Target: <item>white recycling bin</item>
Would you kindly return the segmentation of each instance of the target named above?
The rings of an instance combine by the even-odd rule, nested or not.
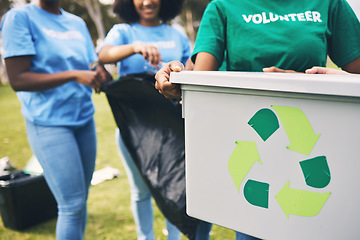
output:
[[[360,226],[358,222],[360,209],[360,77],[352,76],[233,72],[189,72],[171,73],[170,82],[181,84],[185,127],[186,176],[187,211],[190,216],[219,225],[263,239],[278,240],[360,239]]]

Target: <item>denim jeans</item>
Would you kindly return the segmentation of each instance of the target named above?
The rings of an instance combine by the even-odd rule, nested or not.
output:
[[[136,166],[127,149],[122,139],[120,134],[119,129],[116,129],[115,135],[115,139],[119,152],[121,158],[129,181],[130,186],[131,202],[131,207],[136,228],[137,232],[138,240],[154,240],[153,221],[153,209],[151,199],[152,197]],[[167,240],[180,240],[180,231],[172,224],[166,219],[166,223],[168,234]]]
[[[32,150],[44,170],[44,177],[58,204],[58,216],[56,230],[56,236],[58,240],[79,240],[83,239],[87,220],[87,202],[88,192],[95,165],[96,151],[96,136],[94,119],[93,119],[83,126],[69,127],[63,127],[59,126],[51,127],[37,125],[29,121],[26,121],[27,134],[29,143]]]

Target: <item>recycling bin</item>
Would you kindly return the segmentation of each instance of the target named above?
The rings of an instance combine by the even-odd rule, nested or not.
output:
[[[57,204],[43,176],[44,175],[31,175],[27,174],[22,171],[16,171],[6,175],[0,176],[0,211],[2,220],[5,227],[14,230],[23,230],[27,228],[43,222],[57,216]]]
[[[359,142],[360,130],[360,77],[355,76],[233,72],[183,72],[171,74],[170,81],[181,85],[183,106],[182,113],[185,120],[185,145],[187,212],[190,216],[219,225],[263,239],[285,240],[292,239],[360,239],[360,231],[357,220],[360,212],[360,195],[358,186],[360,182],[360,146]]]

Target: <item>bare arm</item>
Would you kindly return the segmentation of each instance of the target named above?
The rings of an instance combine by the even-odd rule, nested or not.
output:
[[[101,69],[97,69],[97,71],[73,70],[50,74],[30,72],[30,68],[31,64],[30,56],[20,56],[18,57],[5,58],[5,62],[6,68],[10,83],[12,87],[16,91],[39,91],[48,89],[56,87],[61,85],[70,81],[76,81],[79,83],[90,86],[94,88],[99,88],[103,82],[109,80],[106,75]]]
[[[201,52],[197,54],[195,63],[193,71],[216,71],[218,70],[220,66],[217,60],[212,54],[205,52]]]
[[[345,71],[337,69],[323,67],[319,67],[315,66],[310,69],[308,69],[304,72],[307,74],[331,74],[344,75],[348,75],[349,73]]]
[[[350,74],[360,74],[360,57],[358,58],[346,65],[342,68],[343,70],[328,68],[323,67],[319,67],[315,66],[310,69],[307,69],[306,72],[308,74],[335,74],[339,75]]]
[[[360,57],[358,57],[358,58],[344,66],[343,67],[342,69],[350,73],[360,74]]]
[[[151,65],[157,66],[157,64],[161,62],[161,57],[160,53],[156,47],[151,45],[145,44],[126,44],[124,45],[118,45],[116,46],[106,45],[100,50],[99,55],[99,61],[106,64],[109,63],[115,63],[124,59],[134,54],[138,53],[142,54],[145,60],[149,60]]]
[[[126,45],[122,45],[114,46],[106,45],[102,47],[98,54],[99,60],[101,62],[106,64],[111,63],[115,63],[124,59],[136,53],[132,44],[128,44]]]

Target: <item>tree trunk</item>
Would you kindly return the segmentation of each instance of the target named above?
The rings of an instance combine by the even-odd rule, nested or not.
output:
[[[189,38],[193,44],[195,41],[195,31],[193,25],[193,17],[191,9],[187,8],[186,8],[185,12],[186,20],[186,30],[188,34]]]
[[[103,20],[100,5],[98,0],[85,0],[84,3],[85,6],[90,16],[94,23],[97,30],[98,35],[98,39],[99,39],[103,40],[105,37],[105,30],[103,24]]]

